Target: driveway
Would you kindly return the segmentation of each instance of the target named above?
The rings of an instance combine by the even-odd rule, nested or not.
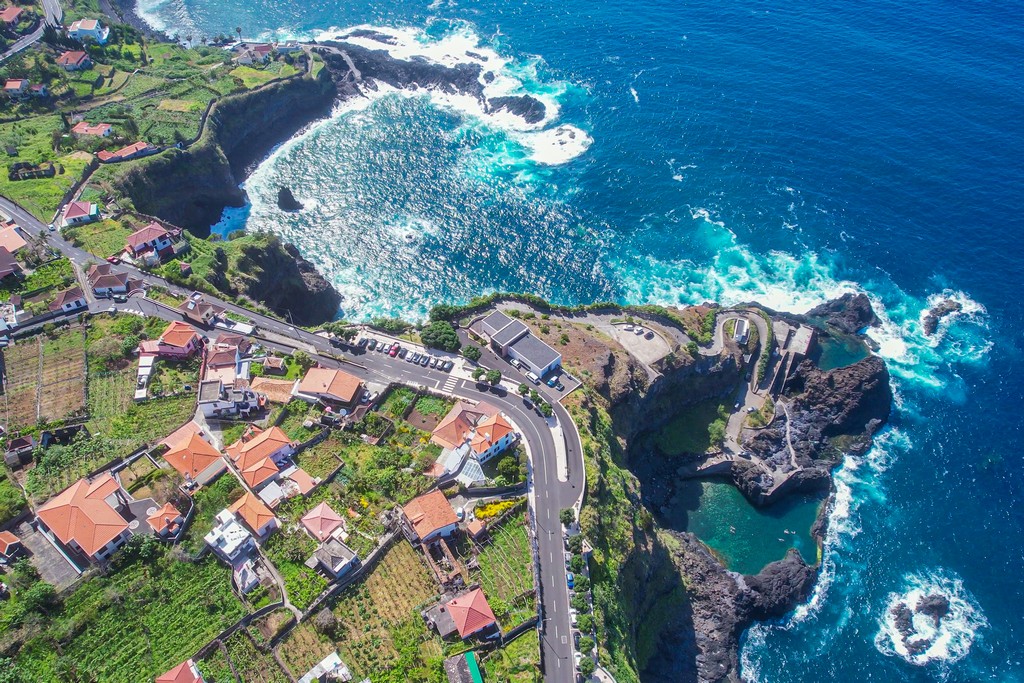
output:
[[[41,578],[52,585],[59,591],[69,587],[80,578],[80,574],[43,534],[26,522],[18,527],[17,534],[24,546],[30,552],[30,561],[39,573]]]

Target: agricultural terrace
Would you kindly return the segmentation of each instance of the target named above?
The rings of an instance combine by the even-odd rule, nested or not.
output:
[[[75,680],[98,680],[129,683],[152,678],[192,655],[221,631],[244,615],[245,609],[230,590],[230,570],[211,556],[195,563],[177,560],[174,553],[153,542],[124,550],[117,556],[109,574],[91,578],[81,585],[41,623],[41,630],[26,641],[15,661],[22,679],[39,682]]]
[[[264,550],[284,580],[285,589],[291,602],[301,610],[305,610],[327,586],[327,581],[323,576],[303,564],[316,549],[318,544],[298,524],[286,523],[299,521],[282,519],[282,528],[270,536],[264,543]]]
[[[127,237],[139,227],[126,220],[105,219],[97,222],[61,228],[61,236],[76,246],[100,257],[105,258],[124,252]],[[98,202],[103,200],[97,191],[91,189],[81,194],[81,201]]]
[[[32,426],[41,421],[46,422],[69,418],[81,413],[85,406],[84,380],[85,376],[84,333],[79,326],[66,329],[56,330],[52,336],[38,335],[20,341],[3,352],[4,362],[8,383],[7,392],[4,396],[7,424],[10,430]]]
[[[290,679],[280,668],[270,653],[261,651],[256,645],[246,630],[240,630],[229,637],[224,644],[227,651],[227,656],[240,680],[246,683],[289,683]],[[234,678],[225,678],[224,681],[234,681]]]
[[[472,570],[470,582],[479,582],[503,630],[507,632],[536,614],[534,601],[533,566],[530,542],[524,511],[509,515],[500,525],[489,530],[490,540],[477,547],[479,569]]]
[[[429,634],[418,611],[436,597],[438,589],[423,561],[408,543],[400,540],[393,545],[365,579],[349,588],[333,601],[332,611],[336,621],[329,627],[314,626],[315,618],[292,630],[280,648],[282,658],[293,673],[304,672],[332,650],[336,648],[341,658],[348,664],[357,680],[367,676],[375,683],[434,680],[441,666],[442,650],[440,639]]]

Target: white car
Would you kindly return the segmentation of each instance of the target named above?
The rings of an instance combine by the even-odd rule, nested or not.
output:
[[[578,613],[576,609],[570,608],[570,612],[571,622],[572,626],[576,626],[578,621]]]
[[[639,336],[643,335],[645,331],[643,327],[637,326],[634,330],[634,334],[638,336]]]
[[[577,670],[580,668],[580,664],[582,660],[582,654],[578,652],[574,652],[574,664]]]
[[[623,329],[626,331],[633,331],[634,327],[632,324],[626,324],[628,325],[624,325]]]

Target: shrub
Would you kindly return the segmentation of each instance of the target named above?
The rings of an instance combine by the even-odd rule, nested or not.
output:
[[[592,651],[594,647],[595,643],[593,638],[589,636],[581,636],[579,644],[579,651],[583,653],[588,653]]]
[[[579,614],[577,621],[577,628],[583,633],[592,633],[594,630],[594,617],[589,614]]]
[[[520,395],[524,396],[528,395],[530,390],[527,384],[521,383],[518,388],[517,391]]]
[[[589,678],[594,673],[596,666],[592,658],[587,656],[580,661],[579,668],[580,673],[586,678]]]
[[[480,348],[476,346],[472,345],[468,345],[462,349],[463,356],[470,360],[475,362],[479,360],[482,356],[482,352]]]
[[[499,384],[502,378],[502,375],[500,371],[492,369],[487,371],[485,376],[487,381],[491,384],[495,386]]]
[[[562,524],[566,526],[569,526],[575,522],[576,520],[575,512],[573,508],[565,508],[560,511],[559,518]]]

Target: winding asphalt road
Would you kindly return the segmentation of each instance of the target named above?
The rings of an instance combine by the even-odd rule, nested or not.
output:
[[[16,41],[2,54],[0,54],[0,63],[4,62],[13,55],[25,49],[35,43],[42,37],[46,23],[56,26],[59,26],[63,16],[62,10],[59,4],[58,0],[43,0],[43,5],[45,16],[44,21],[32,32],[20,38]]]
[[[536,556],[539,567],[541,611],[541,646],[546,682],[551,683],[568,683],[575,680],[574,648],[570,618],[560,511],[574,506],[584,488],[584,472],[581,442],[567,412],[558,402],[559,394],[544,385],[536,387],[554,407],[554,418],[549,421],[527,407],[522,398],[500,387],[491,387],[460,379],[448,392],[458,397],[475,401],[485,400],[506,413],[518,428],[531,453],[536,535]],[[364,380],[380,383],[396,382],[443,391],[451,375],[374,352],[351,353],[339,351],[324,338],[275,318],[259,314],[204,294],[207,300],[251,319],[259,327],[256,335],[266,346],[288,350],[304,347],[315,354],[316,360],[327,367],[341,367]],[[0,197],[0,208],[30,234],[45,235],[48,241],[84,272],[90,263],[101,262],[99,258],[69,243],[17,204]],[[131,310],[169,320],[183,320],[182,316],[175,310],[143,298],[133,297],[124,305],[101,299],[90,303],[90,311]],[[125,265],[113,265],[114,272],[127,272],[150,285],[160,286],[182,296],[191,293],[160,278]],[[503,359],[488,351],[481,360],[483,367],[498,369],[507,377],[527,381]],[[559,476],[555,432],[550,427],[557,423],[563,427],[561,432],[567,457],[567,481],[562,481]]]

